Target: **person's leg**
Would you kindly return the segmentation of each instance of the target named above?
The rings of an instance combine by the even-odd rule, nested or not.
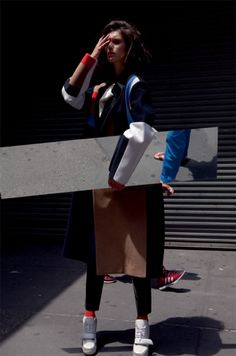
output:
[[[170,148],[171,146],[171,141],[173,138],[173,141],[179,140],[180,141],[180,145],[173,148],[179,150],[179,154],[181,155],[181,161],[179,161],[179,164],[185,163],[187,159],[189,145],[190,139],[191,129],[187,129],[183,130],[169,131],[167,134],[166,141],[166,145],[165,152],[161,151],[154,154],[155,159],[160,161],[164,161],[166,152],[166,156],[172,155],[173,153]]]
[[[185,147],[183,156],[182,161],[186,159],[188,154],[188,151],[190,140],[191,129],[186,129],[184,133],[185,139]]]
[[[143,315],[147,315],[152,312],[151,311],[151,283],[149,278],[145,278],[133,277],[133,285],[137,314],[138,316]]]
[[[95,311],[99,310],[103,286],[103,282],[104,276],[102,275],[96,275],[96,263],[87,263],[86,289],[85,306],[85,310],[83,318],[83,325],[82,346],[83,352],[87,355],[91,355],[95,354],[97,349],[96,334],[97,319],[96,318]]]
[[[133,356],[147,356],[149,351],[149,346],[153,344],[149,338],[150,328],[149,329],[148,315],[151,311],[151,282],[149,278],[143,278],[133,277],[133,285],[136,305],[137,313],[137,317],[135,321],[135,338],[133,348]]]
[[[168,131],[166,137],[166,141],[165,152],[156,152],[153,157],[158,160],[163,161],[162,170],[160,178],[161,182],[167,183],[172,182],[175,178],[178,172],[180,165],[186,164],[188,160],[187,157],[188,150],[190,138],[191,129],[186,129],[182,130],[178,130]]]
[[[165,183],[171,182],[175,179],[185,152],[186,143],[185,130],[176,130],[172,131],[168,131],[167,133],[166,140],[166,144],[164,158],[160,180],[164,182]]]
[[[94,263],[88,263],[87,266],[86,287],[86,291],[85,306],[86,310],[96,311],[99,310],[103,286],[104,275],[97,275],[96,272],[96,264]]]

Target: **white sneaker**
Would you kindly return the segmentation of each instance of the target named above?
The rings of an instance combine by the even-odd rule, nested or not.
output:
[[[97,347],[96,333],[97,321],[96,317],[85,317],[84,315],[83,320],[83,325],[82,344],[82,349],[84,354],[87,355],[92,355],[96,353]]]
[[[149,350],[149,346],[154,344],[153,343],[152,341],[149,337],[150,330],[148,321],[146,320],[140,319],[136,319],[135,324],[135,338],[133,348],[133,356],[148,356]]]

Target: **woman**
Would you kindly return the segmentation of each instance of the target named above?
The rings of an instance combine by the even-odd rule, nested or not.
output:
[[[130,96],[130,105],[134,124],[128,125],[125,106],[124,89],[130,75],[135,74],[140,76],[151,55],[144,46],[140,32],[132,25],[124,21],[112,21],[104,27],[100,38],[91,54],[86,54],[73,73],[63,86],[62,93],[65,101],[77,109],[87,110],[90,127],[90,135],[97,136],[103,136],[120,135],[120,139],[111,163],[108,184],[117,191],[123,189],[125,185],[120,170],[125,152],[129,152],[130,161],[135,157],[136,152],[132,150],[133,144],[137,139],[137,130],[151,135],[153,130],[151,126],[155,115],[151,106],[147,88],[143,80],[139,77],[133,86]],[[74,198],[74,203],[71,213],[67,237],[65,241],[65,256],[80,259],[87,263],[86,295],[83,328],[82,347],[84,354],[91,355],[95,353],[97,348],[96,339],[96,317],[95,313],[99,308],[103,285],[104,276],[96,275],[96,259],[94,251],[94,227],[92,207],[92,192],[79,192],[78,200]],[[133,356],[148,355],[148,349],[152,342],[149,337],[149,330],[148,315],[151,311],[151,288],[149,275],[145,278],[132,277],[137,310],[137,317],[135,321],[135,338],[133,348]],[[162,268],[164,232],[162,227],[160,239],[161,243],[159,260],[160,272]],[[163,183],[163,189],[172,194],[172,188]],[[86,238],[83,247],[77,238],[82,235]],[[162,199],[162,188],[160,184],[160,199]],[[74,223],[75,219],[77,221],[76,228]],[[91,80],[95,84],[90,86]],[[163,227],[163,220],[160,225]]]

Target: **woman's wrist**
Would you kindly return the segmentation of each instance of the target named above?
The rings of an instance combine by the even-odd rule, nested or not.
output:
[[[96,58],[92,57],[93,56],[88,53],[86,53],[83,58],[82,57],[81,63],[90,68],[93,66],[96,61]]]

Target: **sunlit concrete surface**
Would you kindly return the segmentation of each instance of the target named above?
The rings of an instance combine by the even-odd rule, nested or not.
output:
[[[118,136],[101,138],[76,140],[18,146],[4,147],[0,148],[0,160],[1,174],[0,187],[1,195],[2,199],[47,194],[51,194],[93,189],[107,188],[108,167],[118,139]],[[207,180],[216,178],[217,154],[217,141],[218,131],[216,127],[209,128],[193,129],[191,135],[188,156],[190,160],[185,166],[180,168],[179,172],[176,178],[177,181]],[[129,181],[127,185],[134,185],[149,184],[159,182],[159,179],[162,163],[152,158],[155,152],[164,150],[166,133],[161,131],[156,136],[145,152]]]
[[[81,345],[82,327],[82,316],[84,309],[85,277],[83,265],[78,262],[61,258],[61,245],[49,246],[42,240],[39,246],[28,245],[17,251],[11,247],[4,261],[2,305],[6,317],[2,318],[2,331],[5,326],[5,336],[0,347],[0,356],[59,356],[82,355]],[[154,344],[150,351],[150,355],[183,355],[234,356],[236,349],[236,313],[235,309],[236,291],[236,260],[234,251],[218,251],[174,250],[168,249],[165,253],[164,265],[170,269],[185,269],[186,273],[178,283],[163,291],[157,290],[153,281],[152,295],[153,307],[150,316],[151,334]],[[97,314],[98,322],[98,355],[130,356],[134,337],[134,320],[136,316],[133,289],[130,278],[119,274],[117,283],[104,286],[100,310]]]

